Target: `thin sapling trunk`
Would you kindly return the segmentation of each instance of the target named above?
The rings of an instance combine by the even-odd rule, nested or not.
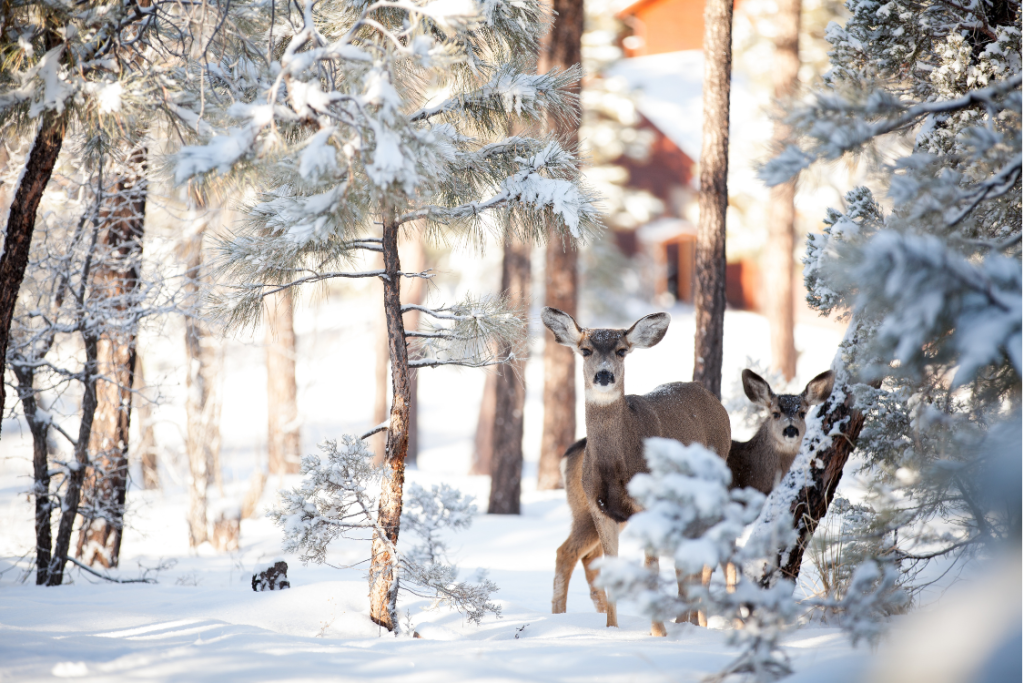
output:
[[[373,541],[370,576],[370,592],[371,620],[390,631],[395,631],[397,626],[398,567],[395,552],[399,535],[408,440],[409,405],[411,394],[408,354],[400,294],[401,269],[398,248],[399,227],[394,209],[388,208],[384,215],[382,244],[384,261],[383,300],[388,332],[388,341],[391,364],[392,400],[381,493],[378,502],[377,527],[383,530],[384,538],[376,534]]]

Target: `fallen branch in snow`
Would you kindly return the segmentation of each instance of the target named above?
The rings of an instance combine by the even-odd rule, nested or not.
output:
[[[122,579],[110,576],[106,574],[97,571],[85,564],[70,556],[65,559],[83,570],[97,577],[113,583],[124,584],[139,583],[154,584],[158,581],[147,577],[143,577],[135,579]]]

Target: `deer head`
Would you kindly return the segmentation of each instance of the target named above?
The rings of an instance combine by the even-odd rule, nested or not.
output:
[[[746,368],[742,373],[742,382],[745,394],[753,402],[769,409],[770,415],[762,425],[761,429],[768,432],[778,450],[785,453],[795,454],[799,449],[806,430],[806,416],[810,406],[824,402],[832,392],[834,380],[833,371],[827,371],[818,375],[809,382],[801,394],[775,394],[765,379]]]
[[[541,316],[544,323],[552,332],[557,342],[575,350],[584,360],[585,398],[589,405],[608,405],[624,397],[624,358],[635,349],[652,347],[662,340],[672,319],[667,313],[656,313],[641,318],[628,329],[581,329],[571,315],[549,307],[544,309]]]

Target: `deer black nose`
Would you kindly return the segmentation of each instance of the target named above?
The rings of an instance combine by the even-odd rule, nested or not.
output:
[[[798,436],[799,432],[797,428],[789,424],[783,431],[783,435],[788,438],[794,438]]]
[[[603,386],[613,384],[615,380],[614,375],[610,371],[606,370],[600,370],[594,377],[594,382]]]

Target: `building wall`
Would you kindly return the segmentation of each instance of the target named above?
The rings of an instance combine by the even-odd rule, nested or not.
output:
[[[633,30],[633,35],[641,41],[624,41],[626,56],[630,57],[659,54],[684,50],[702,49],[704,29],[703,17],[705,4],[704,0],[649,0],[636,3],[619,13],[618,17]],[[739,4],[741,0],[734,0],[734,7]]]

